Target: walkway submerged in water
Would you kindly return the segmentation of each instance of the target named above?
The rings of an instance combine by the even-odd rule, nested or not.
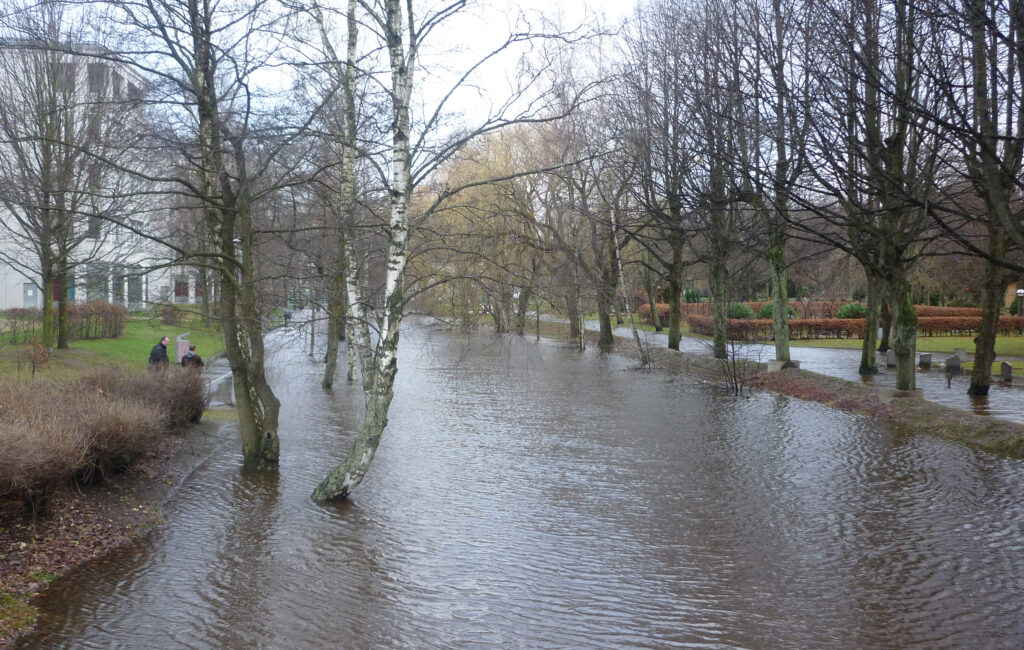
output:
[[[949,387],[944,373],[935,362],[932,369],[917,372],[917,387],[924,390],[925,400],[978,415],[994,417],[1024,425],[1024,385],[993,385],[988,397],[974,397],[967,395],[969,375],[954,377]],[[801,369],[824,375],[872,386],[894,388],[896,384],[895,370],[886,368],[884,356],[879,359],[879,374],[872,376],[859,375],[860,350],[813,347],[795,347],[790,349],[792,358],[801,360]],[[770,342],[765,344],[747,344],[740,347],[740,354],[753,360],[765,361],[774,357],[774,347]],[[710,341],[685,336],[680,343],[680,351],[700,355],[711,355]],[[639,332],[650,346],[667,348],[667,335],[659,333]],[[630,329],[620,327],[612,330],[616,337],[633,340]],[[587,329],[596,329],[596,321],[588,321]],[[935,361],[941,360],[942,355],[932,354]],[[1024,384],[1024,376],[1018,380]]]

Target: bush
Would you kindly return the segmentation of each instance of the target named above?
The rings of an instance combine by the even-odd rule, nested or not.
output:
[[[665,303],[657,303],[656,307],[659,318],[659,322],[663,325],[667,324],[669,316],[669,305]],[[643,304],[638,310],[638,316],[642,319],[649,325],[653,325],[653,321],[651,313],[651,308],[649,304]]]
[[[866,312],[866,307],[860,303],[849,303],[839,308],[836,313],[836,317],[840,319],[859,318],[865,318]]]
[[[129,315],[128,311],[124,306],[112,304],[105,301],[92,301],[82,304],[71,304],[69,310],[71,338],[77,340],[87,340],[105,338],[117,338],[122,335]]]
[[[742,303],[729,304],[726,311],[728,319],[752,319],[754,316],[754,311],[749,304]]]
[[[164,304],[159,307],[159,311],[161,323],[165,325],[176,326],[180,324],[181,318],[181,311],[172,304]]]
[[[758,318],[763,319],[767,318],[769,319],[773,318],[773,302],[768,302],[761,307],[758,313]],[[797,317],[797,312],[794,306],[787,304],[786,308],[787,318],[792,319]]]
[[[36,331],[42,320],[42,311],[38,309],[13,308],[8,310],[5,315],[7,328],[11,335],[11,344],[17,344],[20,335],[21,342],[27,342]]]
[[[24,499],[35,512],[60,485],[71,480],[93,480],[124,467],[135,457],[149,448],[158,437],[189,421],[198,421],[206,402],[203,379],[199,373],[173,368],[166,372],[138,375],[103,369],[72,382],[10,380],[0,383],[0,497]]]
[[[697,290],[693,289],[685,289],[683,293],[683,301],[686,303],[696,303],[700,302],[700,294]]]

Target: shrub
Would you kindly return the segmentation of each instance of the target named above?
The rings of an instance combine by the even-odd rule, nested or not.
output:
[[[754,310],[748,305],[744,303],[736,303],[728,305],[726,312],[729,319],[752,319],[754,316]]]
[[[163,304],[159,308],[161,323],[165,325],[176,326],[180,324],[181,316],[181,312],[173,304]]]
[[[11,336],[11,343],[18,343],[19,334],[22,342],[27,342],[35,332],[42,319],[42,312],[38,309],[13,308],[6,311],[6,324]]]
[[[658,311],[659,322],[663,324],[667,323],[670,309],[668,304],[664,303],[657,303],[656,307]],[[645,321],[649,325],[653,325],[653,320],[651,314],[651,309],[649,304],[643,304],[638,310],[639,317]]]
[[[70,304],[69,313],[71,324],[70,333],[72,339],[83,340],[120,337],[123,333],[129,314],[128,310],[124,306],[112,304],[105,301],[92,301],[82,304]]]
[[[0,381],[0,497],[24,499],[35,512],[56,488],[70,480],[93,480],[124,467],[136,456],[149,448],[159,436],[188,421],[198,421],[206,402],[203,379],[199,373],[173,368],[161,373],[128,374],[110,369],[103,369],[72,382],[38,381]]]
[[[836,317],[840,319],[859,318],[865,318],[866,308],[862,303],[849,303],[839,308],[836,313]]]
[[[697,290],[693,289],[685,289],[683,293],[683,301],[686,303],[696,303],[700,302],[700,294]]]
[[[758,313],[758,318],[763,319],[767,318],[769,319],[773,318],[773,302],[768,302],[761,307]],[[794,306],[787,304],[786,308],[787,318],[792,319],[797,317],[797,312]]]

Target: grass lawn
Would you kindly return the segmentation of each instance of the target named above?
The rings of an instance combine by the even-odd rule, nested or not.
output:
[[[158,319],[133,319],[128,321],[123,336],[116,339],[100,339],[84,341],[72,341],[68,350],[52,350],[49,361],[41,372],[49,376],[76,375],[97,365],[139,369],[146,369],[151,348],[165,335],[173,339],[168,350],[169,356],[173,354],[173,344],[175,335],[190,332],[188,340],[197,346],[197,351],[205,360],[225,350],[221,332],[174,326],[162,325]],[[0,346],[0,375],[7,375],[31,373],[31,363],[28,359],[29,346],[25,345],[8,345]]]
[[[951,355],[958,348],[964,348],[972,355],[975,347],[973,337],[967,336],[959,337],[918,337],[917,342],[917,352],[947,353]],[[862,339],[818,339],[816,340],[791,340],[790,345],[794,347],[822,347],[852,349],[861,349]],[[996,341],[996,352],[998,356],[1024,357],[1024,337],[998,337]]]
[[[171,337],[171,343],[168,347],[168,356],[173,356],[174,337],[189,331],[188,340],[197,346],[197,352],[205,359],[224,351],[223,335],[219,332],[175,326],[163,325],[158,319],[130,320],[122,337],[115,339],[101,339],[85,341],[75,341],[71,343],[72,350],[91,353],[99,364],[143,368],[147,366],[150,351],[164,335]]]

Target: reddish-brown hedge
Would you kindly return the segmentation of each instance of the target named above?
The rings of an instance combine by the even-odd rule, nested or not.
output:
[[[796,339],[843,338],[861,338],[864,332],[864,319],[836,319],[789,319],[790,337]],[[774,339],[772,319],[728,319],[727,324],[727,333],[730,338],[749,341],[770,340]],[[687,321],[693,333],[711,335],[713,332],[713,319],[701,316],[688,316]]]
[[[123,333],[129,314],[128,310],[124,306],[112,304],[105,301],[93,301],[82,304],[71,304],[69,312],[71,323],[70,333],[72,339],[83,340],[120,337]]]
[[[864,336],[865,319],[790,319],[789,324],[791,339],[860,338]],[[928,336],[962,336],[971,335],[980,329],[982,319],[978,317],[926,317],[918,319],[918,334]],[[771,340],[773,336],[772,320],[768,319],[729,319],[727,323],[727,332],[730,337],[740,340]],[[998,331],[999,335],[1024,335],[1024,317],[1000,317]],[[693,333],[709,335],[713,333],[713,319],[697,315],[686,318]]]

